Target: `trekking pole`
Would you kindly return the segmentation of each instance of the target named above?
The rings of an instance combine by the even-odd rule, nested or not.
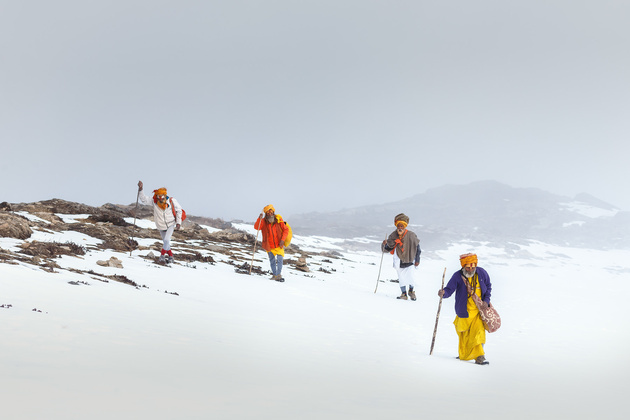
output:
[[[434,329],[432,341],[430,351],[430,355],[432,355],[433,350],[437,331],[439,318],[442,302],[443,297],[440,297],[437,314],[436,317],[436,321]],[[444,282],[446,270],[446,267],[445,267],[442,279],[442,283],[441,290],[443,290],[444,286]]]
[[[256,241],[255,239],[253,254],[252,253],[252,258],[249,271],[249,275],[251,275],[252,270],[253,266],[254,256],[255,256],[256,248],[258,237],[260,230],[257,230]]]
[[[380,275],[382,266],[383,259],[385,252],[382,252],[381,260],[380,262],[376,285],[374,293],[376,293],[380,279]]]
[[[134,213],[134,222],[132,232],[131,242],[130,244],[131,248],[130,252],[130,256],[132,255],[133,247],[132,242],[133,244],[133,236],[135,232],[136,225],[136,221],[138,206],[139,195],[140,191],[140,187],[138,187],[137,197],[136,202]]]

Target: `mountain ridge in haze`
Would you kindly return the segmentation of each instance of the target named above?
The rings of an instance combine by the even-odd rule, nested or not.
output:
[[[555,194],[536,188],[516,188],[494,181],[479,181],[464,185],[445,185],[398,201],[377,205],[364,206],[325,213],[316,212],[294,215],[289,221],[295,230],[307,235],[318,235],[349,238],[360,236],[379,238],[394,230],[393,217],[400,212],[410,216],[410,229],[418,233],[424,245],[434,248],[443,248],[456,241],[467,240],[500,244],[536,241],[557,244],[604,249],[609,248],[630,248],[630,212],[625,212],[589,194],[581,193],[572,198]]]

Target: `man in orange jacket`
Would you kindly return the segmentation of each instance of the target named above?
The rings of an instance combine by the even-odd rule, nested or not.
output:
[[[263,210],[253,227],[257,230],[261,230],[263,235],[262,248],[268,253],[272,274],[271,279],[281,282],[285,282],[281,274],[283,263],[285,241],[289,234],[289,229],[280,215],[276,215],[274,205],[267,205]]]

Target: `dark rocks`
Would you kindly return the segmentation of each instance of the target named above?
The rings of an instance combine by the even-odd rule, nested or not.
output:
[[[86,251],[84,247],[71,242],[62,243],[52,242],[44,242],[35,241],[31,242],[26,242],[22,244],[20,253],[40,258],[52,258],[64,255],[85,255]]]
[[[265,275],[267,272],[263,270],[260,266],[255,266],[254,264],[253,268],[249,263],[243,263],[243,264],[235,267],[235,272],[239,273],[240,274],[252,274]]]

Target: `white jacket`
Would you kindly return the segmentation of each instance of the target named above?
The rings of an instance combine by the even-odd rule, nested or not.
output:
[[[144,193],[142,189],[139,193],[139,198],[142,203],[146,205],[153,205],[154,219],[158,230],[166,230],[175,224],[181,224],[182,211],[181,207],[175,198],[167,197],[166,208],[163,210],[154,202],[152,197],[148,197]],[[175,216],[173,215],[173,207],[175,212]],[[171,205],[171,199],[173,206],[172,208]]]

